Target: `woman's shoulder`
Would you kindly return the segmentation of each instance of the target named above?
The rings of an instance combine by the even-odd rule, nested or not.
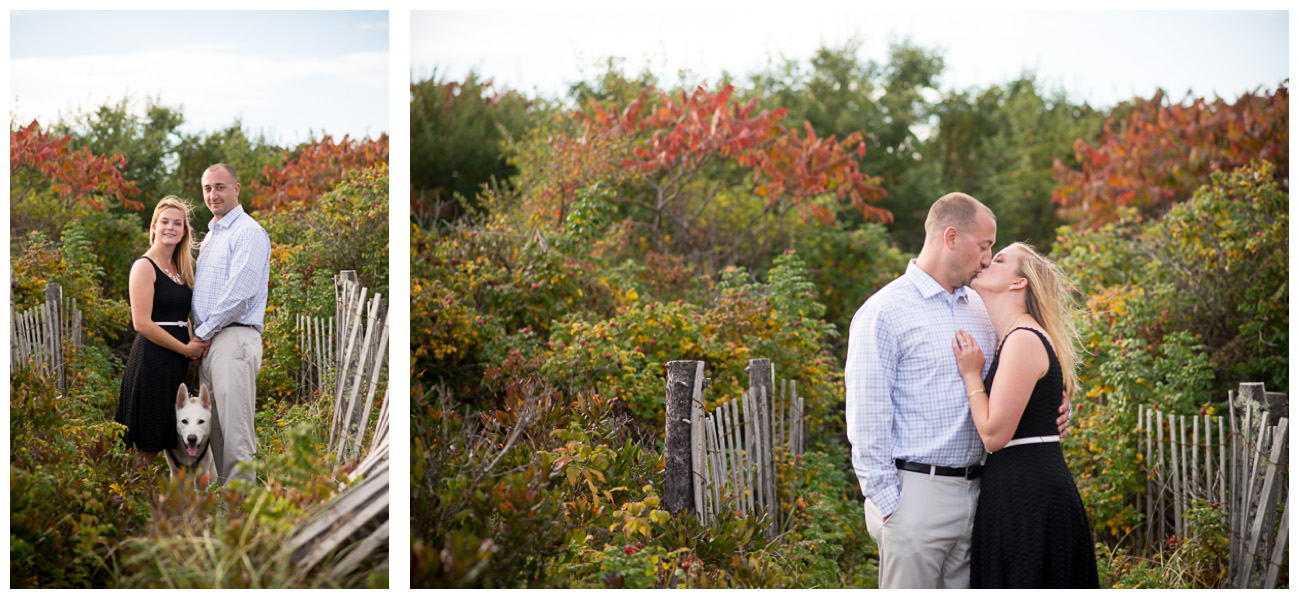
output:
[[[1049,359],[1050,343],[1046,333],[1036,328],[1028,327],[1018,327],[1007,333],[999,353],[1003,361],[1012,360],[1022,363],[1042,364],[1045,371]]]
[[[146,256],[139,256],[133,263],[130,272],[129,278],[133,280],[140,277],[151,278],[155,277],[156,264]]]
[[[1018,327],[1008,334],[1006,343],[1009,343],[1014,338],[1018,340],[1017,345],[1026,345],[1033,347],[1042,348],[1045,353],[1054,353],[1054,342],[1049,334],[1043,329],[1039,327],[1022,326]],[[1027,333],[1016,335],[1016,332],[1024,330]]]

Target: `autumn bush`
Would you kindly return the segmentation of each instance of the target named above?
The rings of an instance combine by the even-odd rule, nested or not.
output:
[[[101,411],[84,397],[62,397],[49,377],[29,368],[17,371],[11,379],[10,434],[10,573],[14,587],[103,587],[111,581],[108,540],[119,539],[142,527],[149,518],[149,475],[131,468],[131,457],[120,442],[124,427],[104,419]]]
[[[321,318],[334,316],[334,278],[341,270],[354,270],[369,296],[380,293],[389,304],[395,300],[389,296],[388,192],[389,180],[387,162],[379,162],[372,166],[350,172],[320,197],[288,203],[259,217],[272,242],[269,290],[263,343],[265,358],[259,375],[258,388],[265,402],[294,401],[302,393],[295,378],[300,366],[295,318],[301,316]]]
[[[1289,170],[1289,81],[1282,82],[1274,91],[1245,93],[1235,100],[1197,98],[1173,103],[1164,91],[1157,91],[1151,99],[1137,98],[1116,108],[1104,124],[1104,132],[1094,146],[1081,138],[1073,144],[1077,168],[1056,158],[1052,169],[1060,185],[1053,193],[1053,201],[1061,205],[1071,220],[1091,228],[1116,220],[1122,207],[1131,207],[1147,218],[1157,217],[1190,197],[1194,191],[1209,182],[1213,174],[1231,172],[1259,160],[1275,165],[1269,173],[1285,183]]]
[[[874,585],[873,547],[860,521],[860,506],[852,487],[844,486],[844,458],[821,452],[789,458],[778,485],[792,532],[779,541],[766,538],[766,518],[740,517],[725,511],[714,524],[704,528],[689,511],[672,517],[660,505],[662,463],[653,440],[637,438],[617,399],[585,394],[568,403],[535,376],[510,386],[505,409],[478,412],[453,400],[447,387],[415,388],[412,406],[412,455],[424,458],[412,463],[412,585],[418,587],[791,587]]]
[[[1086,312],[1079,324],[1083,354],[1080,369],[1082,410],[1076,422],[1077,433],[1068,437],[1063,446],[1101,539],[1115,544],[1143,520],[1133,507],[1133,497],[1145,490],[1144,459],[1139,453],[1136,435],[1136,406],[1140,404],[1176,414],[1212,414],[1224,411],[1228,392],[1243,381],[1263,381],[1269,390],[1288,387],[1286,344],[1288,333],[1288,228],[1287,195],[1279,189],[1269,163],[1256,162],[1229,173],[1216,173],[1211,182],[1157,221],[1145,220],[1133,210],[1121,211],[1121,219],[1092,231],[1063,231],[1053,254],[1086,297]]]
[[[835,439],[843,391],[831,342],[836,335],[814,279],[862,275],[865,287],[903,264],[879,228],[832,231],[809,209],[806,221],[788,204],[785,223],[764,214],[765,198],[743,182],[709,199],[686,185],[681,202],[704,209],[701,223],[724,230],[735,217],[770,219],[744,265],[722,266],[693,258],[724,242],[695,237],[678,242],[679,228],[661,238],[643,226],[646,183],[614,167],[646,137],[615,125],[593,141],[594,155],[575,143],[533,134],[512,147],[520,175],[518,187],[487,187],[477,200],[482,211],[427,229],[412,226],[412,585],[441,587],[763,587],[873,584],[872,547],[861,523],[857,492],[845,479],[847,454]],[[749,384],[744,368],[755,357],[771,358],[779,378],[796,380],[808,402],[809,458],[783,457],[781,518],[797,530],[776,541],[767,538],[765,519],[727,514],[706,528],[689,513],[671,518],[661,507],[664,362],[675,360],[705,360],[709,407],[736,398]],[[645,100],[677,108],[728,101],[699,90],[693,95]],[[804,263],[803,246],[822,260],[838,254],[834,272]],[[730,169],[726,152],[715,147],[708,172]],[[835,206],[835,192],[806,199],[810,206]],[[647,172],[666,181],[677,166],[660,164]],[[578,118],[612,123],[612,113]],[[795,239],[804,245],[771,251]],[[560,207],[557,213],[538,212],[540,206]]]

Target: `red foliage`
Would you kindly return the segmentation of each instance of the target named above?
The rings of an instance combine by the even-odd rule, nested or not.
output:
[[[30,169],[50,177],[52,191],[65,202],[77,202],[97,210],[104,210],[104,198],[113,198],[130,210],[143,210],[143,204],[127,197],[139,193],[134,183],[123,179],[120,169],[125,167],[126,157],[119,152],[110,157],[95,155],[87,148],[73,151],[69,147],[71,136],[55,136],[42,130],[38,122],[34,120],[27,126],[15,129],[11,123],[11,176]],[[21,195],[11,200],[21,201]]]
[[[346,136],[336,144],[328,134],[317,142],[304,145],[286,154],[286,166],[282,169],[276,169],[270,166],[263,168],[268,183],[253,180],[248,185],[253,194],[252,205],[258,209],[275,210],[284,208],[300,202],[310,202],[332,189],[349,171],[365,168],[374,164],[388,162],[388,134],[383,134],[376,140],[355,141]]]
[[[1054,191],[1053,200],[1064,208],[1066,219],[1093,228],[1114,220],[1117,207],[1133,205],[1150,214],[1161,214],[1174,204],[1189,198],[1198,187],[1209,182],[1212,171],[1229,171],[1260,158],[1276,164],[1278,179],[1288,180],[1289,92],[1285,83],[1270,95],[1245,94],[1231,105],[1220,98],[1211,103],[1199,98],[1188,106],[1163,104],[1163,94],[1158,92],[1151,100],[1139,100],[1130,115],[1118,124],[1109,119],[1098,147],[1094,148],[1080,140],[1075,142],[1075,154],[1081,170],[1070,169],[1058,160],[1054,164],[1055,177],[1061,185]]]
[[[866,218],[887,222],[893,219],[889,211],[866,204],[886,197],[879,178],[862,174],[853,153],[863,154],[861,132],[837,142],[834,136],[820,139],[806,122],[804,134],[780,125],[786,109],[756,112],[756,100],[742,106],[731,99],[735,89],[728,85],[713,93],[699,85],[689,97],[683,90],[676,98],[660,92],[658,105],[647,115],[648,93],[626,106],[593,107],[591,112],[580,116],[592,137],[603,137],[611,133],[650,135],[631,149],[632,156],[623,160],[621,167],[649,175],[673,174],[664,187],[685,182],[702,165],[713,160],[750,169],[756,194],[768,198],[770,206],[784,198],[824,221],[834,220],[831,212],[807,203],[811,198],[833,191],[841,198],[849,197]]]

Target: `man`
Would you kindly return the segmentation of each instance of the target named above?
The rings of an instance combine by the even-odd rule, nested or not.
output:
[[[205,170],[201,180],[204,201],[214,215],[202,244],[197,264],[192,305],[196,337],[212,342],[200,365],[200,381],[211,389],[214,401],[211,445],[220,483],[236,477],[255,482],[255,472],[236,470],[237,463],[250,460],[257,448],[254,425],[256,379],[259,372],[262,352],[261,335],[268,290],[270,243],[268,234],[239,204],[240,185],[235,170],[226,164],[216,164]]]
[[[951,193],[934,202],[925,221],[925,240],[920,256],[909,262],[905,274],[873,294],[856,313],[851,323],[846,367],[846,420],[854,467],[863,495],[866,524],[880,551],[879,578],[880,588],[969,588],[971,537],[979,488],[979,475],[984,449],[970,414],[967,396],[952,350],[952,339],[959,328],[970,333],[984,351],[986,372],[994,354],[996,335],[980,296],[966,286],[991,262],[997,222],[991,210],[967,194]],[[1068,414],[1057,420],[1062,433],[1068,425]],[[1068,411],[1068,398],[1061,409]]]

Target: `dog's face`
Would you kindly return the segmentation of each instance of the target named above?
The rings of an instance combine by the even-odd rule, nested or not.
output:
[[[189,396],[186,385],[182,383],[178,390],[176,401],[176,424],[180,443],[190,457],[197,457],[200,450],[207,442],[210,434],[211,409],[212,405],[210,392],[206,385],[201,385],[200,394],[196,397]]]

